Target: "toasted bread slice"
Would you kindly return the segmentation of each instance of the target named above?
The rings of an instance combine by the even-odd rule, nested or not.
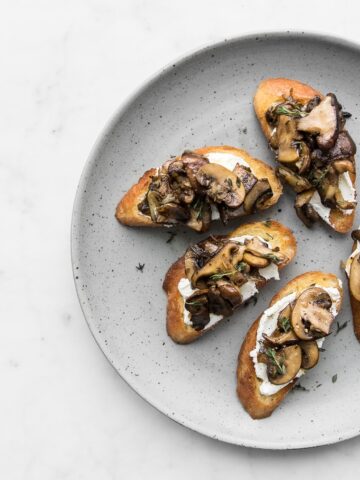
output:
[[[268,142],[272,136],[273,127],[267,122],[266,113],[271,106],[284,100],[284,96],[287,97],[291,94],[294,100],[301,104],[305,104],[318,95],[321,99],[325,97],[321,93],[310,86],[296,80],[292,80],[284,78],[269,78],[260,83],[254,97],[254,108],[264,134]],[[353,225],[355,214],[355,209],[351,210],[351,213],[344,213],[341,209],[332,208],[330,212],[329,219],[330,226],[336,231],[340,233],[345,233],[349,231]],[[356,177],[355,173],[349,173],[350,178],[354,188],[356,184]],[[354,157],[351,158],[354,162]]]
[[[186,277],[184,256],[176,261],[170,268],[167,273],[164,280],[163,287],[168,297],[167,312],[167,331],[172,340],[180,344],[187,344],[196,340],[205,333],[215,327],[218,323],[211,328],[205,329],[198,331],[191,326],[184,323],[184,300],[178,289],[178,284],[181,279]],[[228,235],[228,238],[245,235],[259,236],[270,242],[272,248],[279,247],[279,252],[286,256],[286,260],[277,266],[281,269],[291,262],[296,253],[296,240],[290,229],[278,222],[274,221],[268,221],[266,222],[256,222],[242,225]]]
[[[353,260],[351,255],[346,262],[345,267],[346,272],[348,280],[348,284],[350,300],[351,307],[353,320],[353,325],[355,336],[360,343],[360,300],[356,298],[353,294],[351,290],[350,279],[351,265]],[[355,250],[359,251],[358,246],[359,242],[354,238],[352,249],[352,255],[356,256]],[[359,230],[356,231],[359,232]]]
[[[157,172],[157,168],[153,168],[145,172],[136,185],[133,185],[120,201],[117,206],[115,215],[118,221],[123,224],[128,226],[159,227],[164,226],[164,223],[157,223],[152,220],[150,216],[144,214],[139,210],[138,206],[145,198],[149,188],[152,178]],[[227,153],[237,156],[249,165],[253,173],[258,179],[267,178],[273,192],[273,195],[264,202],[262,209],[266,209],[276,204],[282,193],[282,186],[275,173],[274,169],[260,160],[254,158],[245,151],[240,149],[229,146],[210,146],[194,150],[194,153],[206,156],[207,154],[216,152],[223,153]]]
[[[252,324],[244,340],[238,357],[237,376],[237,393],[240,400],[245,409],[253,419],[261,419],[270,416],[297,382],[296,378],[276,393],[268,396],[260,394],[260,385],[262,381],[256,377],[254,365],[250,352],[255,349],[258,326],[261,316]],[[340,296],[336,306],[338,312],[340,310],[343,296],[343,292],[340,281],[335,275],[319,272],[308,272],[296,277],[287,284],[274,296],[269,305],[270,307],[280,300],[293,292],[298,295],[305,290],[314,284],[325,287],[332,287],[338,289]]]

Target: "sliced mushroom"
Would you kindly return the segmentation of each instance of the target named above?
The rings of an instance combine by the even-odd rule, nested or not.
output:
[[[245,247],[247,252],[249,252],[255,256],[264,258],[270,260],[276,264],[282,263],[287,258],[283,254],[278,251],[275,251],[266,246],[259,238],[253,236],[253,238],[245,241]]]
[[[187,222],[190,218],[190,213],[189,209],[185,207],[175,203],[167,203],[157,207],[157,212],[159,216],[165,218],[165,221],[170,223],[177,222],[183,222],[181,223]]]
[[[209,163],[209,160],[205,157],[197,154],[191,151],[185,151],[182,155],[181,160],[187,176],[193,188],[196,190],[198,189],[198,184],[196,179],[196,175],[199,169],[204,165]]]
[[[294,379],[301,367],[302,355],[299,345],[291,345],[293,346],[288,346],[278,351],[271,349],[274,353],[274,356],[271,355],[267,363],[267,371],[270,382],[275,385],[282,385],[287,383]]]
[[[189,311],[192,325],[193,328],[198,331],[203,329],[210,321],[209,308],[207,296],[208,290],[206,289],[204,290],[199,290],[195,292],[189,297],[185,300],[185,308]]]
[[[293,189],[296,193],[300,193],[304,191],[312,188],[311,184],[306,178],[285,167],[281,166],[277,168],[277,174]]]
[[[285,115],[280,115],[279,117],[275,135],[278,150],[277,154],[277,158],[279,162],[284,163],[296,163],[299,159],[299,152],[294,144],[294,140],[298,139],[298,135],[296,123],[295,119],[289,117]]]
[[[256,256],[248,252],[245,252],[243,256],[243,261],[250,265],[250,266],[258,268],[264,268],[268,266],[270,262],[265,258],[261,258],[263,257]]]
[[[256,183],[257,182],[257,178],[255,176],[251,171],[251,169],[246,167],[239,164],[236,164],[235,168],[234,168],[233,172],[241,181],[244,186],[245,190],[246,193],[250,191]]]
[[[304,142],[299,142],[298,145],[298,149],[300,153],[300,157],[298,162],[296,162],[296,165],[298,169],[299,174],[303,174],[307,172],[311,164],[311,161],[310,150],[306,143]]]
[[[214,163],[209,163],[200,168],[196,175],[196,179],[201,186],[205,188],[207,194],[214,202],[219,203],[223,202],[226,205],[230,207],[238,207],[243,203],[245,196],[245,188],[241,181],[233,172],[222,166]]]
[[[252,213],[256,210],[265,208],[265,203],[273,194],[271,187],[267,179],[259,179],[256,183],[252,188],[246,195],[243,205],[244,213]]]
[[[230,303],[233,308],[235,308],[239,306],[242,302],[242,297],[239,290],[236,286],[229,282],[227,282],[223,280],[219,280],[216,284],[219,290],[222,297]]]
[[[355,155],[356,151],[356,146],[354,142],[348,132],[345,130],[339,133],[335,143],[333,147],[327,152],[328,155],[331,160],[343,159],[351,157]]]
[[[319,357],[319,349],[316,341],[302,341],[298,343],[300,347],[302,352],[302,357],[301,368],[307,369],[311,369],[312,368],[318,363]]]
[[[332,165],[337,173],[340,174],[347,172],[355,173],[355,168],[354,164],[351,160],[343,159],[342,160],[338,160],[334,161]]]
[[[202,232],[207,231],[210,225],[211,221],[211,217],[212,213],[210,204],[205,198],[201,198],[199,196],[191,206],[190,213],[190,217],[187,223],[188,226],[196,231]]]
[[[349,285],[351,294],[356,300],[360,301],[360,254],[357,254],[353,259],[351,264],[350,271]]]
[[[338,135],[339,125],[339,106],[336,98],[334,94],[329,94],[315,107],[314,107],[308,115],[298,120],[297,125],[298,130],[314,134],[317,134],[317,143],[321,149],[328,150],[334,146]]]
[[[321,304],[316,303],[320,296],[328,295],[324,290],[318,287],[310,287],[301,294],[296,301],[291,318],[292,327],[295,334],[302,340],[310,340],[329,334],[334,317],[328,309],[322,308]]]
[[[298,194],[296,197],[295,206],[296,213],[301,220],[307,227],[311,227],[313,223],[317,221],[320,218],[318,214],[309,202],[315,193],[315,188]]]
[[[287,332],[283,332],[278,329],[276,329],[273,333],[273,334],[269,336],[265,334],[263,335],[265,340],[269,343],[274,346],[288,345],[292,344],[297,343],[299,339],[298,338],[294,333],[292,330],[291,330]]]
[[[214,257],[209,260],[206,264],[193,275],[192,280],[193,287],[194,286],[200,287],[206,278],[213,277],[215,281],[224,277],[233,275],[236,271],[235,266],[243,259],[243,255],[245,251],[245,246],[242,246],[235,242],[229,241],[218,251]]]
[[[353,210],[356,206],[356,202],[354,201],[348,201],[344,199],[341,191],[340,188],[338,188],[335,193],[335,197],[336,206],[343,210]]]
[[[322,203],[329,208],[336,208],[336,201],[335,196],[338,191],[338,185],[339,179],[338,175],[332,167],[330,167],[327,173],[323,177],[321,181],[318,186],[318,190]]]
[[[221,315],[225,317],[232,315],[233,309],[231,303],[223,297],[219,289],[215,284],[209,288],[208,295],[209,311],[217,315]]]

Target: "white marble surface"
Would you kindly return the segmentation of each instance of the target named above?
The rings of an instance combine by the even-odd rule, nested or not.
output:
[[[91,337],[78,304],[72,280],[69,245],[71,209],[78,179],[95,138],[116,107],[147,77],[175,58],[204,44],[250,31],[289,29],[323,31],[360,41],[359,8],[349,1],[304,1],[307,18],[302,15],[297,3],[287,1],[195,0],[83,0],[25,1],[2,0],[0,20],[1,150],[0,201],[2,218],[0,280],[1,302],[0,366],[2,387],[0,397],[0,477],[7,480],[92,479],[100,480],[150,478],[162,479],[205,478],[210,479],[261,478],[274,479],[290,470],[292,479],[328,478],[358,478],[359,438],[333,446],[298,452],[279,452],[259,451],[221,444],[187,430],[167,419],[139,398],[113,371]]]

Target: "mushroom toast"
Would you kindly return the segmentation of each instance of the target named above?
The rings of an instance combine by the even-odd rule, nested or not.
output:
[[[183,344],[192,342],[214,327],[223,319],[232,315],[234,311],[257,293],[271,278],[279,279],[278,271],[292,260],[296,252],[296,241],[291,231],[280,223],[272,221],[244,224],[227,236],[212,236],[188,248],[185,254],[171,266],[166,275],[163,286],[168,297],[167,312],[167,333],[175,342]]]
[[[212,220],[220,218],[224,224],[232,219],[271,207],[277,202],[282,192],[282,187],[273,169],[261,161],[254,158],[244,151],[233,147],[221,146],[203,148],[192,151],[186,151],[180,156],[169,160],[160,167],[148,170],[136,184],[132,186],[119,203],[116,210],[116,217],[122,224],[132,226],[167,226],[175,224],[184,224],[196,231],[203,232],[208,230]]]
[[[318,272],[308,272],[293,279],[274,296],[269,306],[250,328],[244,340],[238,357],[237,378],[237,391],[239,399],[250,416],[256,420],[270,416],[304,373],[316,365],[320,356],[319,352],[326,336],[329,335],[332,324],[341,307],[343,293],[341,282],[335,275]]]
[[[350,230],[353,223],[356,204],[355,179],[355,160],[356,146],[345,127],[346,119],[352,115],[343,111],[334,94],[330,93],[324,96],[313,88],[297,81],[280,78],[270,78],[260,83],[254,98],[254,108],[263,131],[279,163],[277,174],[296,192],[295,211],[304,224],[309,227],[320,218],[338,232],[344,233]]]
[[[354,242],[351,254],[345,263],[345,271],[347,275],[348,279],[350,299],[351,306],[353,318],[353,324],[355,335],[360,343],[360,226],[359,229],[352,232],[352,237]]]

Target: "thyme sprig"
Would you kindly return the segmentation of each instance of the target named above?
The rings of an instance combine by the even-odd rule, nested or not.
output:
[[[273,348],[269,348],[265,350],[265,353],[270,360],[272,364],[276,367],[277,373],[281,375],[285,374],[286,370],[285,366],[284,364],[279,362],[276,357],[276,352]]]
[[[284,115],[295,118],[301,118],[306,116],[309,114],[306,112],[301,110],[301,107],[297,105],[294,105],[292,109],[291,109],[285,105],[279,105],[275,110],[275,114],[280,115]]]
[[[279,324],[281,329],[286,333],[290,331],[291,330],[291,326],[290,321],[288,317],[281,317],[279,320]]]

